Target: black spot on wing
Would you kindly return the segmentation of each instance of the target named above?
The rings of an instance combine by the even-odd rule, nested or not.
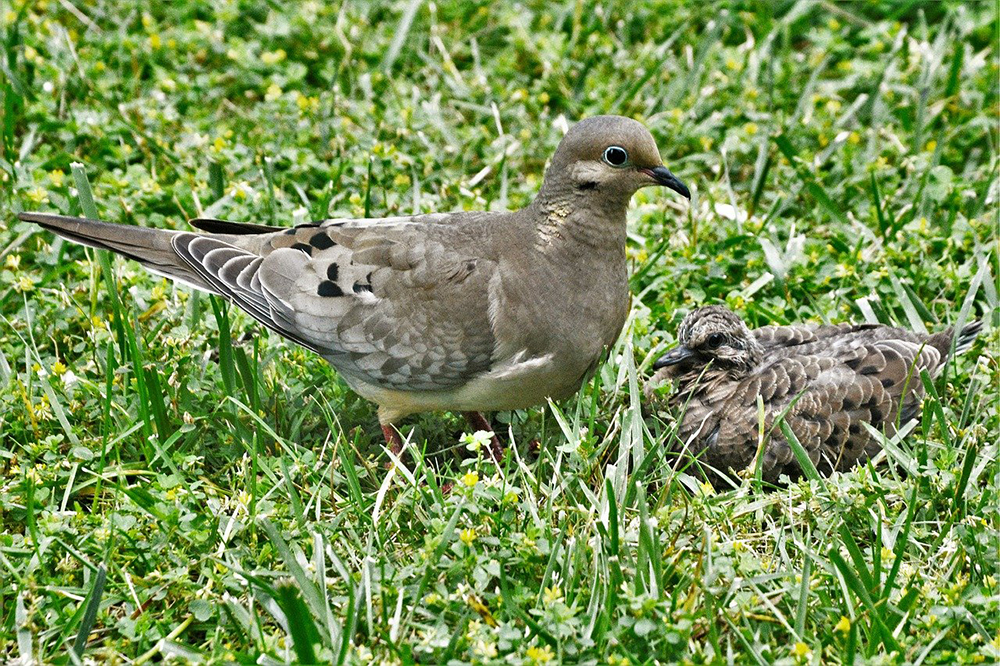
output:
[[[339,265],[335,263],[331,263],[328,267],[327,272],[327,276],[328,280],[333,281],[337,281],[339,276]]]
[[[344,295],[343,291],[337,283],[329,280],[324,280],[319,285],[317,292],[320,297],[339,297]]]
[[[293,249],[299,250],[306,253],[308,255],[312,256],[313,247],[307,244],[303,243],[296,243],[291,246],[292,250]]]
[[[327,249],[337,244],[328,234],[323,231],[321,231],[314,234],[310,239],[310,244],[314,247],[321,250]]]
[[[356,282],[353,286],[354,293],[373,292],[372,285],[359,282]]]

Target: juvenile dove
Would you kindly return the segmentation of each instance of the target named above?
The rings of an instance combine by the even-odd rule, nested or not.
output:
[[[464,412],[476,426],[489,428],[479,412],[517,409],[573,395],[623,328],[630,302],[625,251],[627,205],[638,188],[661,184],[689,198],[689,189],[663,165],[655,142],[643,124],[624,117],[600,116],[580,121],[565,134],[547,169],[540,192],[529,206],[515,212],[462,212],[373,219],[333,219],[288,229],[208,219],[191,221],[203,234],[120,225],[34,212],[19,215],[73,241],[123,254],[154,272],[226,298],[273,331],[325,357],[358,394],[376,403],[386,441],[398,452],[402,440],[393,425],[414,412],[447,410]]]
[[[879,441],[861,424],[867,423],[891,436],[899,425],[917,416],[924,392],[920,371],[936,376],[948,358],[955,335],[953,327],[929,336],[879,324],[863,324],[767,326],[751,331],[737,315],[720,305],[696,309],[685,317],[678,330],[679,345],[654,363],[654,382],[672,379],[677,389],[669,402],[684,410],[677,435],[690,456],[695,456],[714,482],[722,481],[718,473],[740,472],[753,464],[758,446],[759,422],[757,396],[763,400],[766,441],[762,464],[762,479],[774,483],[782,473],[795,479],[802,471],[778,425],[778,417],[787,409],[784,419],[821,474],[846,470],[874,456],[880,449]],[[969,348],[982,327],[981,320],[966,324],[954,341],[956,354]]]

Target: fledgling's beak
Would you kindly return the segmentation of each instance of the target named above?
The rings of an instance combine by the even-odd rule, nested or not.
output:
[[[683,345],[679,345],[655,361],[652,367],[657,370],[678,364],[695,356],[695,352]]]
[[[641,170],[652,178],[658,184],[669,188],[689,199],[691,197],[689,188],[667,168],[663,165],[652,168],[645,168]]]

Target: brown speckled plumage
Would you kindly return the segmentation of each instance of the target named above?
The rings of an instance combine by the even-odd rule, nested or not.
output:
[[[880,325],[767,326],[750,331],[739,317],[720,305],[697,309],[684,318],[678,332],[679,346],[659,359],[653,367],[658,370],[652,381],[672,380],[677,387],[669,403],[683,411],[678,436],[689,454],[697,458],[714,482],[722,479],[718,474],[744,470],[753,463],[759,439],[758,395],[764,404],[764,429],[768,436],[762,463],[762,477],[775,483],[783,473],[794,479],[802,470],[777,425],[780,414],[787,409],[785,420],[820,472],[844,471],[876,454],[881,447],[863,423],[892,435],[898,426],[917,416],[924,391],[919,372],[938,374],[951,350],[954,331],[950,328],[932,335],[921,335],[904,329]],[[966,324],[955,342],[957,352],[967,348],[981,329],[981,321]]]

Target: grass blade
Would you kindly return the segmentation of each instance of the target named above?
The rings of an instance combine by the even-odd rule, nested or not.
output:
[[[86,609],[74,642],[73,651],[78,657],[82,657],[90,633],[95,623],[106,580],[106,567],[102,564],[98,568],[92,582],[91,588],[86,601]]]

